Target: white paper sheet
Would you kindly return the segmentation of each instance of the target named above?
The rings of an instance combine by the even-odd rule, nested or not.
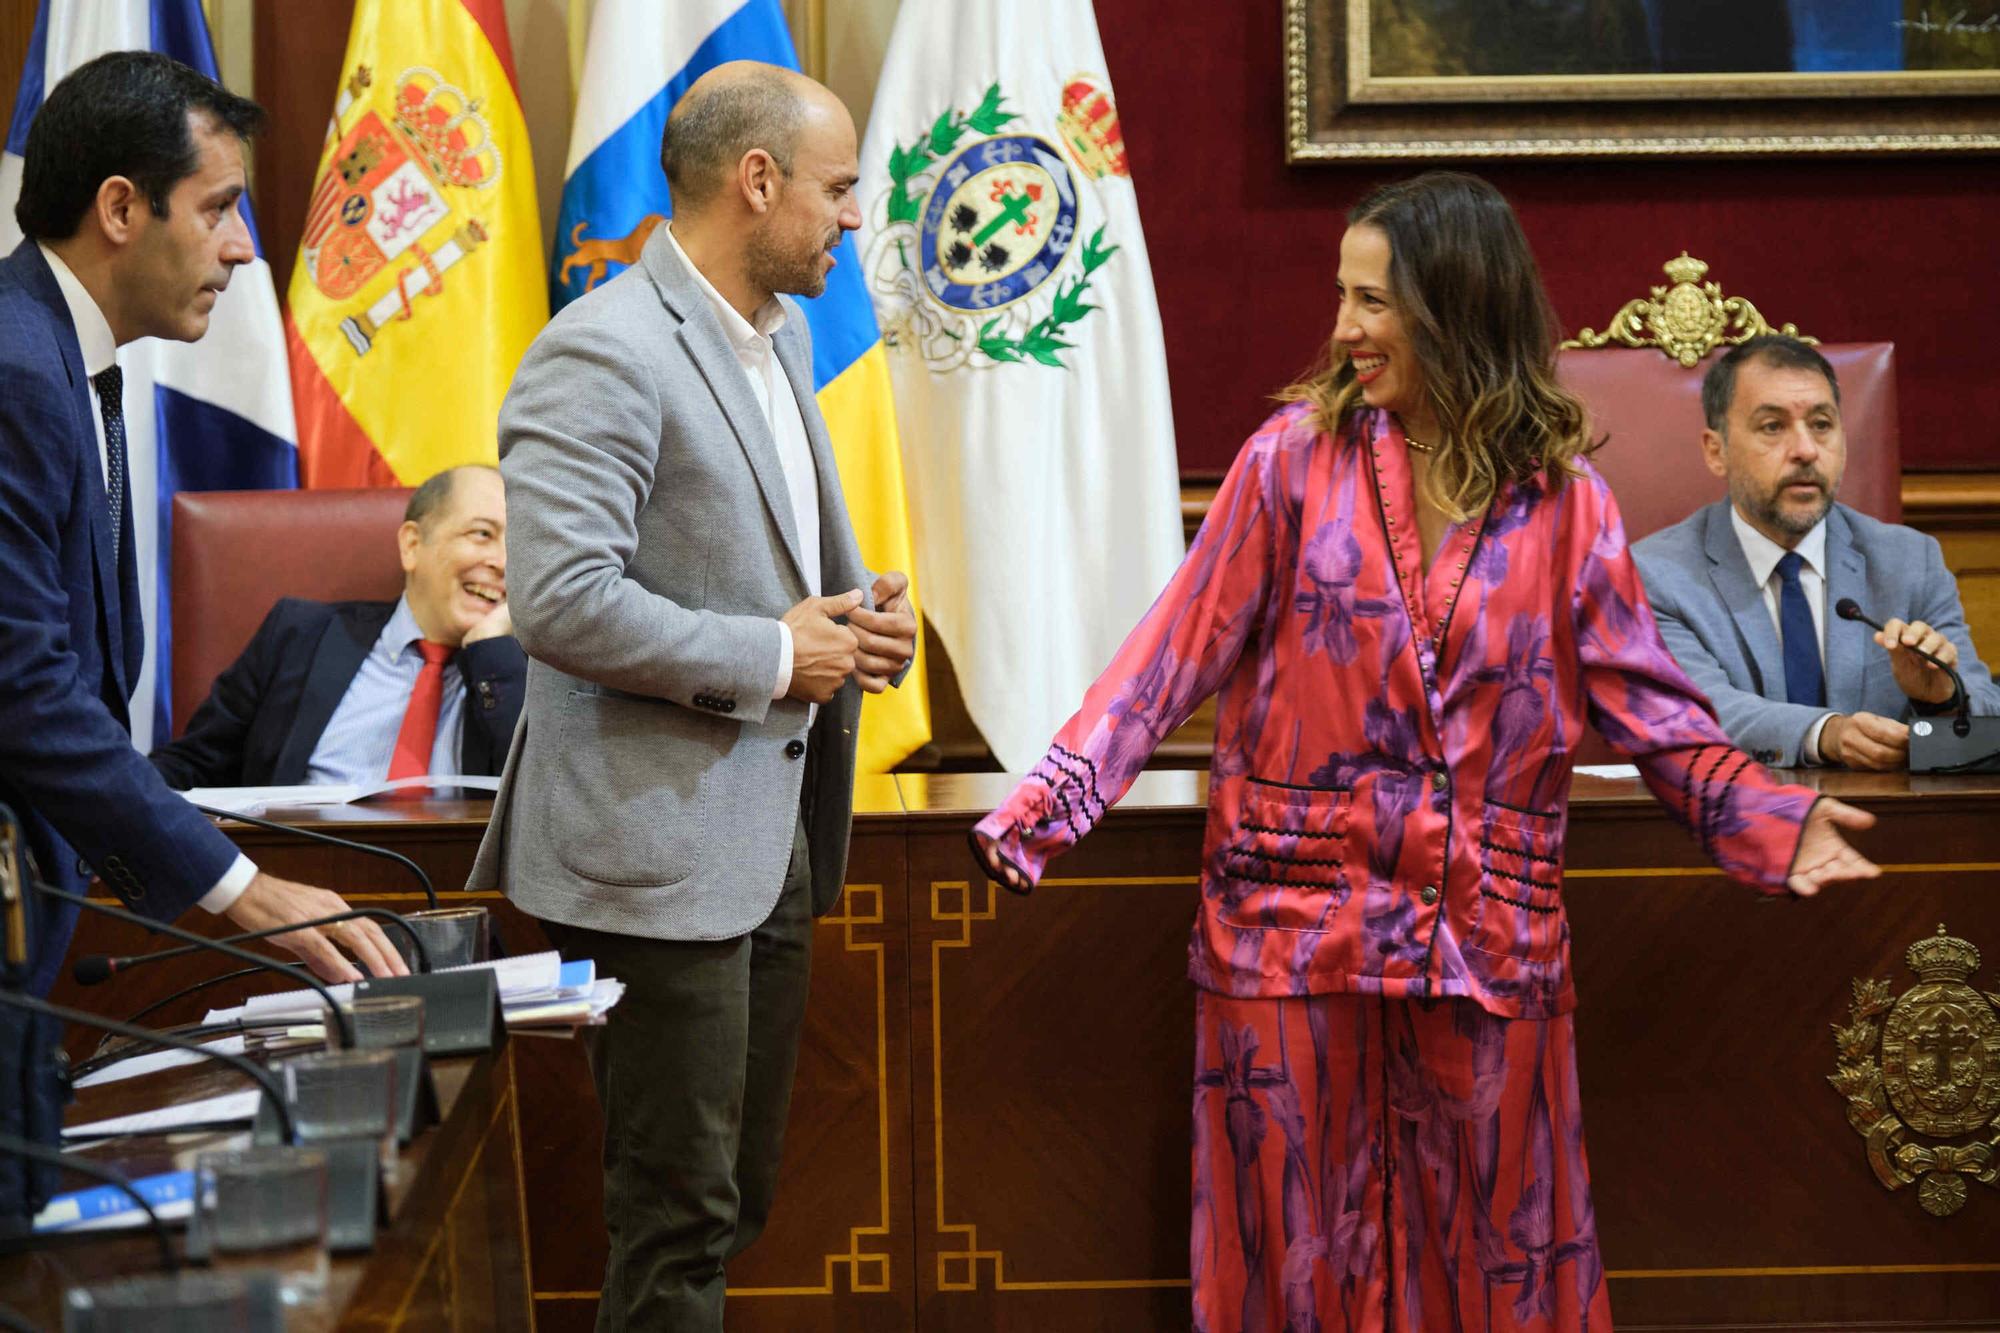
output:
[[[203,1056],[197,1053],[175,1049],[151,1051],[115,1062],[76,1080],[73,1086],[84,1088],[121,1081],[168,1069],[203,1062]],[[226,1055],[240,1055],[245,1052],[246,1037],[239,1034],[202,1044],[205,1050]]]
[[[271,807],[314,806],[346,804],[401,790],[428,786],[497,793],[500,778],[482,775],[424,776],[385,781],[371,786],[351,784],[325,784],[196,788],[182,793],[191,803],[258,817]]]
[[[65,1136],[157,1133],[192,1124],[225,1121],[249,1121],[254,1118],[262,1091],[256,1087],[161,1108],[63,1128]]]

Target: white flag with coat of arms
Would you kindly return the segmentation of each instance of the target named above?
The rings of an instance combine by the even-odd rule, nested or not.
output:
[[[1167,581],[1184,553],[1170,397],[1158,309],[1111,85],[1089,0],[904,0],[890,40],[861,156],[862,267],[889,353],[925,608],[949,655],[971,716],[1006,770],[1026,771]]]

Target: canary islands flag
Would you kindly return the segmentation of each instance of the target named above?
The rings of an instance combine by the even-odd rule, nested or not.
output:
[[[296,400],[302,476],[313,487],[417,484],[451,465],[497,462],[496,415],[519,360],[547,317],[535,183],[502,0],[358,0],[290,287],[286,326]]]
[[[558,309],[634,262],[652,230],[672,212],[659,152],[669,111],[694,80],[714,66],[743,58],[799,69],[779,0],[687,0],[667,6],[655,0],[599,0],[592,17],[573,126],[550,274],[550,303]],[[910,571],[913,563],[892,389],[873,309],[862,283],[852,237],[842,239],[824,294],[801,302],[812,332],[816,399],[827,424],[862,557],[871,569]],[[931,737],[921,656],[900,689],[865,697],[859,741],[859,770],[884,773]]]
[[[129,709],[134,742],[143,751],[171,736],[169,523],[176,491],[289,488],[296,484],[297,462],[292,398],[274,281],[245,195],[239,202],[256,248],[256,259],[237,270],[213,309],[207,334],[194,344],[145,338],[119,349],[128,454],[128,480],[147,652]],[[29,129],[48,92],[73,69],[109,51],[154,49],[215,78],[218,72],[200,0],[41,0],[0,162],[0,254],[10,253],[23,238],[14,216]]]

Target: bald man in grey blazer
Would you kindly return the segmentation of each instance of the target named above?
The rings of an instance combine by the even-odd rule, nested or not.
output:
[[[818,295],[842,234],[859,226],[855,130],[846,110],[822,87],[792,72],[746,62],[718,67],[692,85],[670,116],[662,151],[675,217],[652,233],[636,265],[560,312],[527,353],[500,416],[501,466],[510,494],[510,595],[517,635],[531,657],[524,710],[470,888],[497,887],[544,924],[567,956],[589,957],[629,988],[590,1050],[606,1126],[605,1189],[610,1252],[597,1328],[721,1329],[725,1264],[761,1231],[773,1198],[808,982],[812,916],[830,909],[844,887],[860,695],[898,682],[915,650],[905,576],[868,574],[858,552],[813,386],[808,325],[785,293]]]

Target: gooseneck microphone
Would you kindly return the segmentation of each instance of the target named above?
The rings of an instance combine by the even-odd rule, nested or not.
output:
[[[1942,717],[1918,716],[1909,722],[1908,766],[1911,773],[1956,774],[2000,772],[2000,718],[1971,715],[1971,701],[1961,674],[1932,654],[1913,649],[1917,654],[1946,672],[1952,680],[1954,694],[1946,706],[1952,717],[1947,726]],[[1833,610],[1842,619],[1860,622],[1881,631],[1883,626],[1863,612],[1852,598],[1840,598]]]
[[[180,940],[201,950],[214,951],[273,972],[318,993],[329,1013],[328,1021],[338,1033],[343,1047],[353,1047],[353,1031],[349,1016],[339,1007],[327,986],[304,969],[284,964],[223,941],[209,939],[164,922],[156,921],[92,900],[84,895],[67,892],[45,883],[35,883],[34,888],[46,896]]]
[[[401,930],[412,943],[419,972],[430,971],[428,952],[415,930],[403,915],[381,908],[359,908],[321,918],[223,937],[200,945],[192,944],[138,955],[114,956],[99,954],[86,955],[73,962],[71,976],[81,986],[94,986],[141,964],[184,956],[201,951],[207,944],[220,943],[238,945],[300,930],[312,929],[360,918],[378,919],[392,924]]]
[[[1969,700],[1962,678],[1955,668],[1928,652],[1912,647],[1910,651],[1946,672],[1952,682],[1954,691],[1952,698],[1944,706],[1954,714],[1953,730],[1960,736],[1965,736],[1970,729],[1967,719]],[[1852,598],[1841,598],[1834,605],[1835,614],[1843,619],[1862,623],[1880,632],[1884,630],[1884,625],[1865,614]]]
[[[130,1197],[145,1214],[159,1247],[162,1271],[175,1274],[179,1268],[167,1228],[149,1201],[135,1188],[131,1178],[122,1173],[86,1158],[68,1156],[55,1149],[0,1132],[0,1152],[47,1164],[91,1178],[119,1189]]]
[[[248,1076],[270,1096],[279,1119],[281,1131],[287,1143],[297,1143],[295,1127],[280,1084],[271,1071],[241,1056],[225,1053],[197,1042],[157,1030],[106,1019],[80,1010],[58,1005],[14,991],[0,989],[0,1006],[16,1008],[86,1028],[108,1032],[142,1044],[187,1051],[228,1066]]]
[[[438,896],[426,872],[412,859],[392,850],[298,826],[287,824],[216,807],[193,803],[195,809],[214,818],[228,819],[393,861],[405,867],[415,876],[425,895],[428,909],[435,910],[439,907]]]

